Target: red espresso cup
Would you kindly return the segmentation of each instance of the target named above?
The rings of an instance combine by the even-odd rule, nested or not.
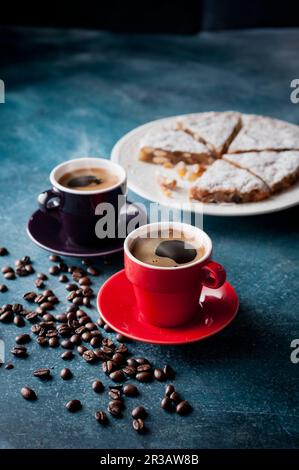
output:
[[[200,315],[199,300],[203,286],[216,289],[222,286],[227,278],[224,268],[219,264],[211,260],[212,250],[212,242],[210,238],[205,232],[198,228],[190,225],[177,222],[159,222],[142,226],[130,233],[124,242],[124,256],[125,270],[128,280],[132,283],[140,316],[144,322],[161,327],[176,327],[188,322],[196,315]],[[189,238],[192,237],[204,250],[203,256],[193,262],[175,267],[163,267],[155,265],[146,264],[133,256],[131,250],[137,237],[145,237],[149,233],[154,234],[159,230],[171,229],[179,231]]]

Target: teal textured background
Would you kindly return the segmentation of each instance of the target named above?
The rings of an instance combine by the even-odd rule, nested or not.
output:
[[[220,334],[206,341],[191,346],[163,347],[134,343],[130,346],[134,355],[145,355],[158,366],[169,361],[177,371],[176,387],[195,407],[189,417],[169,416],[159,409],[159,400],[163,393],[164,384],[141,385],[142,396],[131,403],[144,403],[149,411],[148,425],[151,431],[142,437],[131,430],[129,415],[131,400],[127,400],[126,420],[110,420],[111,425],[104,429],[93,419],[94,410],[106,408],[107,395],[95,395],[89,383],[98,376],[108,383],[98,366],[88,366],[78,357],[68,364],[74,374],[73,380],[63,383],[57,372],[66,365],[55,350],[46,350],[30,344],[31,353],[27,361],[14,359],[15,370],[0,369],[0,448],[114,448],[203,448],[298,447],[299,366],[290,362],[290,341],[299,336],[298,315],[298,260],[298,207],[281,213],[249,218],[204,218],[204,227],[214,241],[216,259],[226,267],[228,276],[240,296],[241,309],[233,324]],[[290,81],[298,76],[298,54],[299,30],[257,30],[238,32],[205,33],[192,37],[111,34],[107,32],[50,30],[8,29],[1,32],[0,74],[6,85],[6,103],[0,106],[0,210],[1,224],[0,245],[8,245],[11,255],[0,260],[1,267],[26,254],[32,256],[37,272],[48,266],[47,254],[32,244],[25,233],[27,220],[36,207],[36,194],[49,187],[48,174],[57,163],[76,156],[99,155],[108,157],[114,144],[123,134],[146,121],[182,113],[230,109],[265,114],[299,123],[299,107],[290,102]],[[0,303],[21,301],[23,293],[33,288],[33,276],[8,283],[10,291],[0,295]],[[50,383],[41,383],[30,374],[39,366],[54,367],[55,378]],[[0,324],[0,335],[6,342],[7,360],[18,328]],[[102,274],[95,282],[95,288],[122,266],[121,258],[108,267],[100,263]],[[71,415],[62,406],[70,398],[81,398],[85,407],[79,414]],[[18,392],[23,385],[32,386],[40,396],[36,404],[24,401]],[[52,278],[48,285],[62,295],[65,287]],[[130,194],[130,200],[141,201],[136,195]]]

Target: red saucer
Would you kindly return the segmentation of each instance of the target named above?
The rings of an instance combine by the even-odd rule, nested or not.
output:
[[[115,274],[104,283],[99,292],[97,302],[99,313],[107,324],[114,330],[132,339],[149,343],[169,345],[182,344],[189,343],[202,340],[220,331],[224,328],[233,320],[237,313],[239,305],[239,301],[236,293],[233,287],[227,281],[220,289],[211,289],[204,287],[202,293],[200,300],[198,316],[193,320],[187,324],[176,328],[163,328],[154,326],[141,321],[138,317],[138,313],[132,286],[128,280],[124,270]]]

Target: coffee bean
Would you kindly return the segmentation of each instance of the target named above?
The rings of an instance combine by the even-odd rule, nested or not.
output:
[[[51,254],[53,255],[49,255],[49,260],[52,262],[60,262],[61,260],[60,256],[55,254]]]
[[[161,408],[166,410],[169,411],[174,411],[173,403],[170,399],[169,397],[165,396],[162,400],[160,404]]]
[[[154,371],[154,376],[156,379],[156,380],[160,381],[164,381],[166,380],[166,376],[162,369],[156,368]]]
[[[163,369],[164,374],[165,374],[167,379],[169,380],[173,380],[175,377],[175,373],[171,366],[169,365],[165,365]]]
[[[134,397],[138,395],[138,389],[135,385],[131,384],[126,384],[123,389],[124,395],[130,397]]]
[[[99,275],[99,271],[94,267],[90,266],[87,268],[87,272],[91,275],[93,276],[97,276]]]
[[[58,263],[58,265],[60,269],[60,271],[65,272],[69,271],[68,270],[68,268],[67,264],[62,261]]]
[[[23,295],[23,297],[24,299],[29,302],[33,302],[35,299],[37,295],[35,292],[28,292]]]
[[[16,277],[14,271],[8,271],[10,272],[6,272],[4,275],[4,278],[7,280],[14,280]]]
[[[22,311],[23,309],[23,308],[22,304],[17,303],[12,305],[12,310],[14,313],[18,313]]]
[[[75,345],[80,345],[81,343],[81,336],[78,334],[74,334],[76,335],[72,335],[70,338],[71,343]]]
[[[146,358],[142,357],[139,357],[135,358],[135,361],[140,365],[149,364],[149,362]]]
[[[47,368],[40,368],[36,370],[33,373],[34,376],[40,378],[42,380],[49,380],[51,377],[51,373],[49,369]]]
[[[141,372],[136,375],[136,380],[138,380],[140,382],[148,382],[152,381],[152,374],[149,372]]]
[[[55,265],[54,265],[50,267],[48,271],[49,271],[49,274],[54,275],[58,275],[60,273],[60,269],[59,266]]]
[[[38,324],[34,324],[33,326],[32,324],[31,330],[33,334],[39,334],[40,330],[41,330],[41,326]]]
[[[102,369],[104,373],[109,375],[110,374],[115,370],[116,366],[114,362],[110,360],[108,360],[102,364]]]
[[[100,423],[104,425],[107,424],[108,420],[106,413],[102,411],[96,411],[95,415],[95,419]]]
[[[125,374],[130,377],[135,377],[137,371],[135,367],[129,365],[127,366],[122,369]]]
[[[115,348],[115,346],[113,342],[110,338],[103,338],[102,343],[102,345],[107,347],[110,348]]]
[[[147,413],[144,407],[142,406],[137,406],[132,410],[131,414],[134,419],[143,418],[145,418],[147,415]]]
[[[94,352],[97,357],[98,360],[103,361],[107,360],[107,356],[99,349],[95,349]]]
[[[126,345],[125,344],[121,344],[115,348],[115,352],[118,353],[122,354],[126,354],[128,353],[128,349]]]
[[[132,366],[136,368],[137,369],[138,364],[134,358],[128,358],[127,361],[126,361],[129,366]]]
[[[81,339],[82,337],[82,341],[86,342],[90,342],[90,341],[92,338],[92,336],[90,332],[86,331],[82,334]]]
[[[31,401],[33,401],[37,399],[37,396],[35,392],[31,388],[27,387],[23,387],[21,390],[21,394],[24,399]]]
[[[69,360],[73,359],[74,355],[72,351],[70,350],[65,351],[64,353],[62,353],[60,357],[64,360]]]
[[[12,272],[14,271],[12,267],[10,266],[5,266],[1,268],[1,272],[4,274],[8,272]]]
[[[25,326],[25,322],[24,318],[20,315],[16,315],[14,318],[13,322],[17,327],[21,327]]]
[[[79,306],[77,305],[82,305],[83,303],[83,299],[81,297],[77,296],[73,298],[72,301],[74,305]]]
[[[58,329],[59,334],[64,337],[68,337],[72,335],[73,331],[73,329],[66,324],[63,323]]]
[[[77,287],[77,285],[73,283],[70,283],[66,285],[66,290],[70,292],[76,291]]]
[[[52,303],[50,304],[55,304],[59,303],[59,299],[54,295],[50,295],[52,296],[48,296],[48,302]]]
[[[66,368],[63,368],[60,373],[60,377],[64,380],[70,380],[73,376],[73,375],[70,369]]]
[[[48,278],[48,276],[44,273],[38,273],[37,276],[37,278],[44,280],[47,280]]]
[[[176,408],[176,412],[181,415],[185,415],[191,412],[192,408],[188,401],[186,400],[184,400],[177,404]]]
[[[38,312],[34,312],[32,311],[28,313],[25,318],[30,322],[32,322],[32,323],[36,321],[37,321],[39,313]]]
[[[63,283],[68,282],[68,278],[65,274],[61,274],[63,275],[60,275],[58,281],[59,279],[59,282]]]
[[[97,326],[96,324],[92,322],[88,322],[85,326],[89,331],[96,330],[97,330]]]
[[[52,310],[54,307],[52,303],[50,302],[44,302],[40,304],[40,307],[42,311]]]
[[[125,376],[122,370],[116,370],[113,372],[110,373],[112,374],[109,374],[110,379],[114,381],[112,382],[123,382],[125,380]]]
[[[82,286],[90,286],[92,284],[91,280],[87,277],[81,277],[79,280],[79,285]]]
[[[37,341],[37,342],[41,347],[45,347],[48,346],[49,343],[47,338],[40,336],[39,336],[36,341]]]
[[[8,254],[8,252],[7,248],[3,247],[0,247],[0,256],[4,256]]]
[[[100,339],[102,338],[101,332],[98,330],[94,330],[90,332],[92,336],[92,337],[96,337]]]
[[[137,367],[137,372],[147,372],[151,371],[151,365],[149,364],[143,364],[138,366]]]
[[[37,294],[34,300],[35,303],[40,304],[46,301],[47,300],[47,296],[46,296],[42,294],[38,294],[38,296]]]
[[[25,346],[19,345],[18,346],[14,346],[11,351],[11,352],[14,356],[22,358],[26,358],[28,356],[27,349]]]
[[[88,350],[89,349],[82,345],[79,345],[77,348],[78,353],[81,355],[83,355],[84,352]]]
[[[92,289],[92,288],[85,286],[83,286],[82,289],[82,293],[83,297],[89,297],[89,298],[93,297],[94,293]]]
[[[83,358],[86,362],[91,363],[95,362],[97,359],[96,355],[95,355],[94,351],[90,350],[88,350],[83,353]]]
[[[132,423],[133,429],[137,432],[141,433],[144,432],[145,428],[145,425],[143,419],[139,419],[141,418],[137,419],[134,419]]]
[[[121,343],[125,343],[129,341],[129,340],[130,339],[125,336],[119,333],[116,336],[117,341]]]
[[[111,399],[112,397],[112,400],[120,400],[122,395],[122,391],[116,388],[111,388],[113,389],[110,389],[108,394]]]
[[[14,368],[14,365],[11,363],[9,363],[5,365],[5,369],[8,370],[10,370]]]
[[[104,327],[103,327],[106,332],[113,332],[112,328],[108,325],[106,324],[105,323]]]
[[[165,395],[169,397],[170,397],[170,396],[175,390],[174,386],[172,384],[168,384],[167,386],[166,384],[165,391]]]
[[[49,339],[49,346],[53,348],[54,348],[58,347],[60,343],[59,344],[59,339],[57,337],[53,337]]]
[[[40,278],[37,278],[34,282],[36,287],[39,288],[43,288],[45,284],[44,285],[44,281]]]
[[[96,393],[100,393],[104,390],[104,386],[103,383],[99,380],[95,380],[95,382],[94,380],[92,384],[92,388]]]
[[[11,323],[13,320],[14,316],[12,311],[6,311],[0,315],[0,321],[4,323]]]
[[[122,365],[124,363],[124,359],[123,355],[119,353],[115,353],[112,357],[112,360],[118,365]]]
[[[101,343],[101,338],[97,336],[93,337],[92,337],[90,341],[90,344],[92,347],[96,347],[100,345]]]
[[[71,412],[76,412],[82,409],[82,405],[80,401],[81,400],[74,399],[66,403],[65,407]]]
[[[119,401],[120,400],[114,400],[110,402],[109,402],[108,406],[107,410],[108,408],[109,413],[116,417],[120,417],[121,416],[121,412],[122,406]]]
[[[21,345],[28,343],[31,341],[31,338],[29,334],[22,334],[17,336],[16,336],[15,340],[16,344]]]
[[[4,284],[0,284],[0,292],[3,293],[7,292],[8,289],[6,285]]]
[[[91,307],[91,303],[89,297],[83,297],[83,305],[87,307]]]
[[[97,323],[99,327],[103,327],[105,324],[104,320],[103,320],[100,316],[97,322]]]
[[[48,313],[46,314],[44,314],[42,318],[44,322],[53,322],[55,321],[55,317],[52,314]]]
[[[178,404],[177,403],[181,402],[181,398],[179,393],[175,391],[170,395],[169,399],[170,398],[174,403]]]
[[[65,348],[63,349],[68,349],[70,350],[74,348],[74,344],[68,339],[63,339],[65,340],[62,340],[60,344],[61,344],[61,347]]]

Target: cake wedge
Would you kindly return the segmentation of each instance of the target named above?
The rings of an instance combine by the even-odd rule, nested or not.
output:
[[[139,147],[139,160],[159,164],[171,163],[175,164],[181,161],[189,164],[200,163],[208,164],[212,163],[214,159],[210,151],[206,145],[197,141],[183,131],[170,129],[163,129],[156,131],[151,131],[146,134],[141,141]]]
[[[227,202],[234,203],[253,202],[260,201],[268,197],[270,193],[268,187],[262,180],[246,170],[237,167],[222,159],[219,159],[209,166],[205,172],[195,183],[190,189],[189,195],[191,199],[197,200],[208,203],[216,203]]]
[[[179,117],[177,120],[177,127],[180,129],[193,136],[197,141],[205,143],[210,149],[217,159],[225,152],[241,128],[241,114],[234,111],[227,111],[225,112],[208,112]]]
[[[299,150],[299,126],[283,121],[266,116],[250,115],[242,115],[242,127],[238,134],[229,146],[227,153],[242,153],[252,151],[277,150]]]
[[[235,154],[227,154],[223,156],[223,159],[241,168],[248,170],[254,175],[262,179],[269,188],[272,193],[277,192],[290,186],[299,179],[299,151],[284,151],[280,152],[270,151],[263,151],[261,152],[251,152]]]

